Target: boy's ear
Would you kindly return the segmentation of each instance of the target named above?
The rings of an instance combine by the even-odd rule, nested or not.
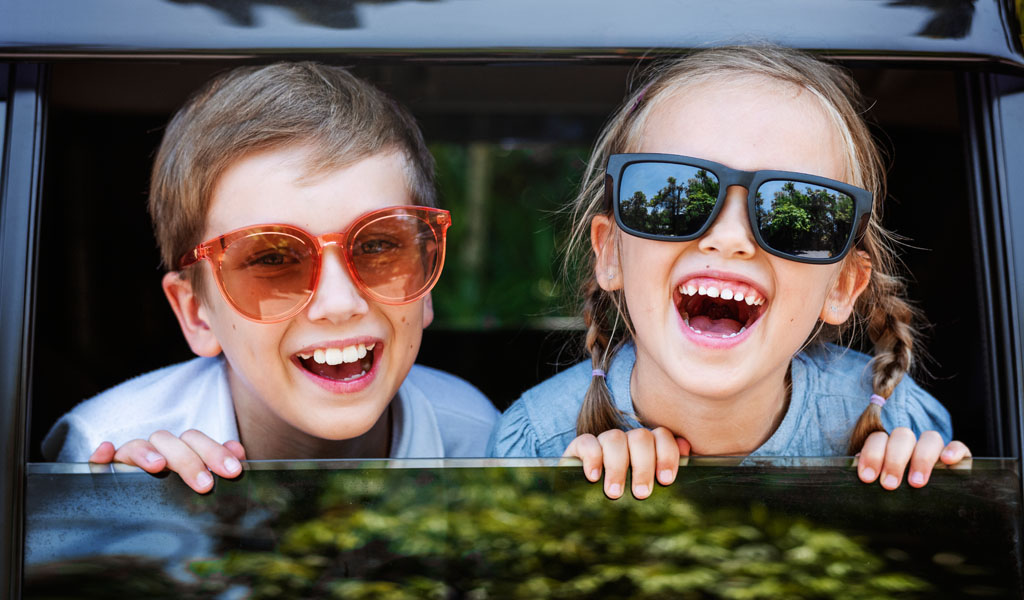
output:
[[[607,291],[622,289],[622,278],[619,266],[618,248],[615,235],[616,228],[611,217],[602,213],[593,217],[591,224],[591,241],[593,250],[595,254],[594,274],[600,287]]]
[[[851,316],[856,301],[866,288],[870,280],[872,268],[870,256],[865,251],[857,250],[852,258],[842,269],[832,290],[827,294],[820,318],[824,322],[835,325],[843,324]]]
[[[179,272],[172,271],[165,274],[162,281],[162,286],[169,303],[178,321],[183,334],[192,351],[197,355],[210,357],[220,355],[221,347],[218,340],[207,322],[207,311],[202,305],[190,282],[180,276]]]
[[[432,296],[429,291],[424,298],[422,303],[423,309],[422,326],[425,328],[430,325],[434,317],[434,314],[432,302]]]

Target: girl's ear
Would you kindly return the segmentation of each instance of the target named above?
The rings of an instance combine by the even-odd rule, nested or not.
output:
[[[833,288],[827,295],[820,317],[822,321],[834,325],[843,324],[851,315],[856,301],[866,288],[870,280],[872,268],[870,256],[865,251],[857,250],[851,260],[843,267]]]
[[[190,282],[180,276],[180,272],[172,271],[165,274],[162,281],[162,286],[169,303],[178,321],[185,339],[194,353],[200,356],[217,356],[221,351],[221,347],[217,338],[207,322],[207,309],[203,307]]]
[[[600,214],[593,217],[591,224],[591,241],[593,250],[595,254],[594,274],[599,286],[606,291],[622,289],[622,278],[619,266],[618,247],[615,237],[616,228],[612,219],[607,215]]]

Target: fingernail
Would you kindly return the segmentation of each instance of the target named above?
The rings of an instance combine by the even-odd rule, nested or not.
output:
[[[949,450],[946,450],[941,453],[942,458],[948,460],[952,459],[954,455],[953,451]]]
[[[598,469],[593,469],[590,473],[589,477],[590,481],[596,481],[600,478],[600,473]]]
[[[862,472],[862,479],[869,481],[874,480],[876,474],[875,474],[874,470],[867,466]]]
[[[898,480],[895,476],[890,474],[884,478],[884,487],[891,488],[895,488],[898,484]]]
[[[164,458],[159,454],[151,451],[146,454],[145,458],[148,463],[152,464],[158,462]]]
[[[666,469],[660,473],[659,480],[666,485],[670,482],[672,478],[672,474],[671,470]]]
[[[619,484],[612,484],[608,489],[609,495],[613,497],[618,497],[621,493],[621,488]]]
[[[196,481],[200,488],[204,488],[209,487],[212,483],[212,477],[209,473],[204,471],[199,473],[196,477]]]
[[[924,483],[924,477],[922,473],[914,471],[910,474],[909,479],[910,483],[917,485],[920,485]]]
[[[227,457],[223,462],[224,467],[228,473],[234,473],[238,471],[241,467],[239,461],[233,457]]]
[[[641,498],[645,497],[649,495],[650,491],[647,485],[637,485],[634,491],[634,495]]]

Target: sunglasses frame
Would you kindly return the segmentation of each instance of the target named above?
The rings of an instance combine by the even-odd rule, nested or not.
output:
[[[291,318],[305,309],[316,293],[319,283],[324,251],[329,246],[339,246],[350,277],[358,289],[374,301],[388,305],[405,305],[419,300],[431,290],[439,279],[444,265],[446,245],[446,232],[451,223],[450,213],[446,210],[422,206],[394,206],[371,211],[360,216],[345,230],[316,236],[294,225],[282,224],[260,224],[239,228],[199,244],[180,258],[177,269],[181,270],[208,259],[213,269],[213,275],[221,294],[239,315],[253,321],[263,323],[278,323]],[[226,290],[221,272],[225,251],[235,241],[245,236],[265,232],[284,233],[299,238],[316,249],[316,259],[311,276],[312,286],[305,300],[283,315],[270,318],[260,318],[250,315],[241,308]],[[382,297],[369,288],[357,272],[352,255],[356,234],[375,221],[397,215],[408,215],[419,219],[429,226],[438,245],[437,267],[431,277],[413,297],[400,301]]]
[[[769,253],[785,259],[808,264],[833,264],[843,259],[864,234],[869,220],[873,203],[873,195],[870,191],[836,180],[804,173],[773,170],[743,171],[712,161],[682,155],[649,153],[610,154],[607,165],[605,187],[606,210],[612,207],[617,225],[624,231],[636,237],[660,241],[690,241],[702,237],[718,217],[727,195],[729,186],[737,185],[747,189],[747,213],[753,235],[759,247]],[[756,191],[763,183],[778,180],[792,181],[830,188],[849,196],[854,200],[855,208],[853,231],[840,252],[829,258],[810,258],[793,255],[773,248],[766,243],[758,228],[755,215]],[[719,194],[713,209],[706,221],[695,234],[683,236],[653,234],[634,229],[625,225],[620,214],[620,203],[619,184],[626,167],[637,163],[664,163],[695,167],[706,170],[714,174],[719,180]]]

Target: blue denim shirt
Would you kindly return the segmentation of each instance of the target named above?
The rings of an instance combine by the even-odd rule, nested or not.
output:
[[[812,348],[794,357],[791,367],[792,391],[788,410],[778,428],[764,444],[753,452],[751,456],[845,456],[850,432],[867,405],[872,392],[871,383],[870,357],[855,351],[829,344]],[[591,381],[591,363],[587,361],[571,367],[525,392],[501,417],[491,435],[488,446],[488,455],[498,457],[559,457],[575,436],[576,420],[586,391]],[[936,399],[922,389],[909,377],[904,377],[882,410],[882,422],[888,431],[903,426],[912,429],[918,435],[927,430],[939,431],[945,442],[951,441],[952,429],[948,412]],[[630,380],[635,358],[635,347],[628,345],[622,348],[613,359],[606,377],[615,406],[625,414],[630,428],[638,427],[630,390]]]

